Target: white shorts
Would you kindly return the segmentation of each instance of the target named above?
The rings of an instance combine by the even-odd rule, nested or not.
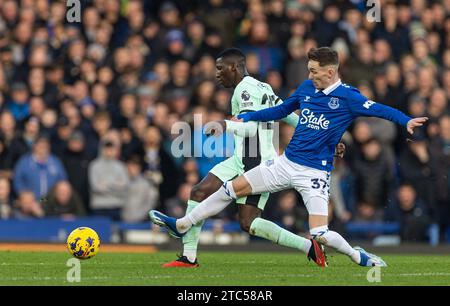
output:
[[[272,160],[265,161],[258,166],[245,173],[244,176],[251,186],[253,194],[258,194],[269,191],[270,193],[292,188],[296,189],[301,195],[309,214],[312,215],[319,215],[328,216],[328,206],[330,182],[330,172],[320,170],[305,166],[300,165],[291,161],[284,154]],[[323,199],[323,201],[310,201],[314,196]]]

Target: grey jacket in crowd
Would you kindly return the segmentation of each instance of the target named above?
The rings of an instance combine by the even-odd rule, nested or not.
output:
[[[93,161],[89,166],[88,172],[91,198],[90,205],[92,209],[109,209],[120,208],[125,205],[127,199],[129,184],[129,179],[126,167],[124,163],[118,160],[99,157]]]

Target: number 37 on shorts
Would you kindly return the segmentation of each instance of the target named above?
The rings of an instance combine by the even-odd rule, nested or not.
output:
[[[320,192],[323,195],[329,196],[329,188],[330,186],[328,182],[329,182],[329,178],[328,176],[326,181],[325,179],[313,178],[311,180],[311,188],[316,190]]]

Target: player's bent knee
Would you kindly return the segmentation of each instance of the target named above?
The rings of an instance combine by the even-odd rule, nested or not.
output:
[[[236,197],[242,197],[247,196],[252,194],[252,188],[250,184],[247,181],[245,177],[246,176],[241,176],[232,181],[232,183],[233,189],[236,195]]]

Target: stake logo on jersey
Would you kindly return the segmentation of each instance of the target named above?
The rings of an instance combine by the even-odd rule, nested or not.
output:
[[[310,128],[317,130],[324,129],[328,129],[330,121],[326,119],[326,118],[322,113],[318,118],[314,113],[314,112],[309,109],[306,108],[302,110],[301,115],[300,124],[307,124],[307,127]]]

